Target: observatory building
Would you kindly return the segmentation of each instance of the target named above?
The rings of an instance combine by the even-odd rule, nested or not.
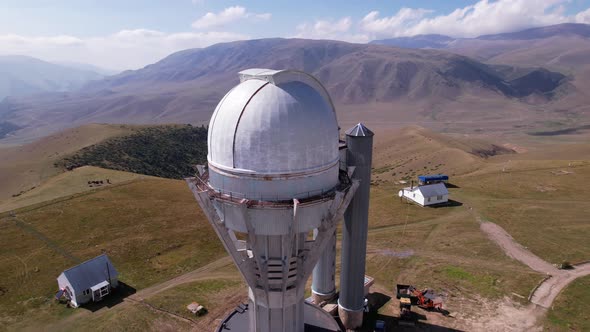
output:
[[[312,297],[320,300],[334,297],[335,291],[335,248],[337,223],[344,218],[341,290],[339,313],[345,328],[357,328],[362,323],[368,206],[372,142],[372,133],[360,123],[347,132],[346,145],[339,141],[339,129],[333,103],[325,88],[312,76],[303,72],[288,70],[250,69],[239,73],[240,82],[221,99],[210,120],[208,136],[208,165],[198,167],[198,176],[186,179],[199,204],[249,287],[248,304],[239,307],[221,323],[218,330],[245,331],[341,331],[340,324],[322,309],[305,301],[305,284],[313,272]]]

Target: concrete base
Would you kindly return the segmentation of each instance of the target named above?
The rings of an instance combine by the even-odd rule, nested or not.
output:
[[[335,292],[334,292],[327,294],[323,294],[317,293],[312,290],[312,297],[311,297],[314,304],[319,305],[323,302],[332,300],[335,296]]]
[[[304,307],[304,332],[315,332],[319,331],[326,332],[342,332],[337,322],[326,312],[322,309],[310,303],[305,302]],[[248,304],[242,304],[233,311],[223,320],[216,330],[216,332],[257,332],[255,331],[250,331],[250,317],[248,314]]]
[[[338,304],[338,311],[339,317],[343,325],[347,331],[354,331],[362,326],[363,322],[363,313],[364,313],[362,309],[355,311],[349,310],[345,308]]]

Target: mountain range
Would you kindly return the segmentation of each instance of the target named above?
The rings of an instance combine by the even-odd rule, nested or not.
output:
[[[9,56],[0,56],[0,100],[8,96],[20,96],[50,92],[57,92],[62,91],[75,90],[81,87],[89,81],[100,79],[107,75],[97,72],[97,68],[89,67],[84,67],[81,65],[65,65],[55,64],[31,57],[19,55],[13,55]]]
[[[444,50],[472,57],[477,60],[489,63],[498,63],[525,66],[544,66],[551,69],[571,71],[576,70],[579,66],[588,64],[588,56],[590,52],[590,24],[565,23],[556,25],[526,29],[521,31],[489,35],[484,35],[474,38],[457,38],[441,35],[422,35],[376,40],[369,43],[406,48],[423,48]]]
[[[588,112],[588,98],[584,93],[590,82],[590,40],[585,34],[590,26],[566,24],[492,36],[484,36],[472,39],[458,39],[435,35],[404,38],[406,48],[379,45],[382,41],[366,44],[355,44],[337,41],[274,38],[217,44],[206,48],[180,51],[146,67],[93,81],[76,91],[21,97],[9,97],[0,103],[0,122],[9,123],[21,128],[10,134],[16,138],[40,136],[64,128],[91,122],[124,123],[206,123],[217,102],[238,81],[237,72],[247,68],[289,68],[307,71],[318,77],[326,86],[345,119],[364,118],[393,122],[411,115],[411,120],[508,121],[514,119],[528,121],[562,116],[567,108],[568,118],[584,119]],[[429,49],[417,49],[420,40],[427,42]]]

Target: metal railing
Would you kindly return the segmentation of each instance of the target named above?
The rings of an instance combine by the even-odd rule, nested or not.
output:
[[[325,198],[333,196],[337,190],[343,190],[350,186],[350,180],[346,172],[341,171],[339,175],[339,184],[330,190],[320,189],[300,192],[282,196],[278,194],[272,195],[265,194],[243,193],[217,188],[212,188],[208,182],[209,176],[207,169],[204,174],[195,176],[199,183],[196,185],[204,191],[209,191],[212,195],[227,198],[233,201],[238,201],[244,199],[261,201],[262,202],[290,202],[295,198],[301,200],[323,198]]]

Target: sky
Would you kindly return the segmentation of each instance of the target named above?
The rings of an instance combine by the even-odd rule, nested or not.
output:
[[[507,32],[533,27],[570,22],[590,24],[590,0],[379,0],[347,1],[339,0],[276,0],[272,1],[176,0],[0,0],[0,55],[27,55],[53,62],[85,63],[116,70],[136,69],[157,61],[178,50],[206,47],[216,43],[270,37],[328,39],[362,43],[377,39],[437,33],[457,37],[475,37],[480,35]]]

